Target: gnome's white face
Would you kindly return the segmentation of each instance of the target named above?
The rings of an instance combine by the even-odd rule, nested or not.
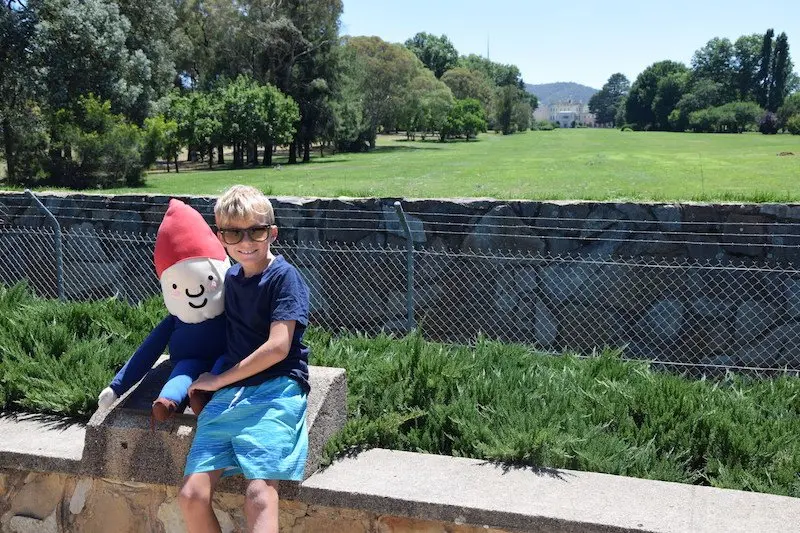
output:
[[[163,271],[160,282],[167,310],[185,323],[198,323],[220,315],[224,310],[224,295],[223,286],[225,274],[230,267],[229,259],[220,260],[208,258],[191,258],[176,263]]]

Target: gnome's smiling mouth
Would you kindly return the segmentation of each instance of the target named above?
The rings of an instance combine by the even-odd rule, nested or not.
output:
[[[185,291],[186,296],[190,298],[197,298],[203,295],[205,291],[205,287],[202,285],[200,285],[200,292],[196,294],[191,294],[187,288]],[[194,309],[199,309],[203,307],[207,304],[208,300],[207,298],[204,298],[202,303],[196,305],[191,302],[188,302],[188,305]]]
[[[191,302],[188,302],[188,305],[191,307],[195,309],[199,309],[204,307],[207,304],[208,300],[207,298],[204,298],[201,304],[196,305]]]

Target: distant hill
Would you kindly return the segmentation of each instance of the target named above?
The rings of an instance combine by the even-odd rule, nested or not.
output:
[[[573,102],[581,102],[587,105],[590,98],[599,90],[587,86],[572,82],[555,82],[557,83],[537,84],[526,84],[526,90],[538,97],[540,104],[547,105],[571,100]]]

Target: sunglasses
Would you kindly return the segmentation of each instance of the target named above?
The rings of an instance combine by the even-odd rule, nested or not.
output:
[[[244,239],[245,233],[251,241],[258,242],[262,242],[268,239],[272,225],[261,225],[243,229],[233,228],[219,228],[218,231],[224,243],[231,245],[240,243]]]

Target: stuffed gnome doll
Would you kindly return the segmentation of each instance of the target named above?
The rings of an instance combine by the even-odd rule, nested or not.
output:
[[[101,408],[108,408],[148,372],[168,345],[173,369],[159,396],[153,403],[153,417],[160,421],[168,419],[186,398],[189,386],[201,373],[211,371],[215,363],[225,353],[226,333],[224,314],[223,281],[230,264],[226,251],[198,211],[178,200],[172,199],[157,233],[154,256],[155,268],[169,315],[156,326],[107,387],[100,394],[98,401]],[[196,406],[193,397],[192,409],[202,409],[203,402]]]

